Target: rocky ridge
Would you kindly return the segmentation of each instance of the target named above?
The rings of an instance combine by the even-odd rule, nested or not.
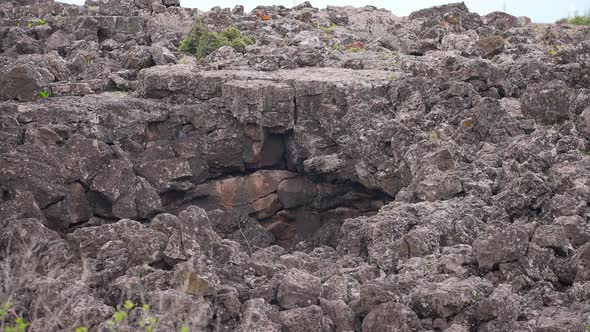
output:
[[[247,14],[240,5],[233,9],[214,8],[205,13],[180,7],[177,0],[98,0],[79,6],[36,0],[14,0],[0,4],[0,257],[0,302],[12,304],[6,325],[19,316],[31,323],[27,331],[71,331],[83,325],[91,331],[132,330],[177,331],[184,327],[197,331],[584,331],[589,324],[590,236],[590,28],[565,25],[539,25],[498,11],[481,17],[460,3],[424,9],[404,18],[374,7],[329,7],[320,11],[306,2],[293,8],[262,6]],[[215,32],[232,25],[257,41],[241,52],[225,45],[201,60],[178,52],[178,47],[198,17]],[[122,308],[126,300],[136,305]]]

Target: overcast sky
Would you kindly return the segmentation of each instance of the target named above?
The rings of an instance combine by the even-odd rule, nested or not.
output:
[[[483,15],[493,11],[506,9],[507,12],[517,16],[530,16],[534,22],[553,22],[575,11],[584,12],[590,10],[590,0],[464,0],[470,10]],[[365,0],[310,0],[315,7],[324,8],[327,4],[336,5],[349,5],[358,6],[373,5],[386,8],[396,15],[401,16],[406,16],[413,11],[420,9],[456,1],[450,0],[445,1],[429,0],[375,0],[371,1]],[[211,0],[207,1],[201,0],[181,0],[181,6],[208,10],[214,6],[231,7],[241,3],[248,11],[258,5],[283,5],[290,7],[304,0]],[[83,4],[85,0],[56,0],[63,2],[79,4]]]

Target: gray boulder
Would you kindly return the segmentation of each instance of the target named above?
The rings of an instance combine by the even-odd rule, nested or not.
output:
[[[49,77],[41,71],[29,64],[19,64],[0,69],[0,100],[4,100],[15,99],[21,101],[28,101],[40,98],[42,91],[49,93],[48,84],[50,81]]]
[[[487,231],[482,233],[475,241],[473,245],[474,250],[478,264],[481,269],[492,269],[498,265],[496,264],[514,261],[525,255],[528,246],[529,236],[527,231],[515,226],[499,226],[495,227],[490,227]]]
[[[409,308],[400,303],[390,302],[379,305],[376,307],[364,318],[362,326],[362,331],[365,332],[390,331],[395,332],[406,332],[421,331],[422,327],[416,313]]]
[[[172,66],[155,66],[151,68],[141,70],[138,75],[139,89],[140,94],[148,98],[160,98],[176,94],[192,94],[196,88],[196,78],[192,71],[191,67],[187,65],[176,65]]]
[[[151,228],[166,235],[165,248],[163,252],[164,257],[171,262],[186,260],[192,257],[197,257],[207,252],[211,243],[222,239],[213,231],[210,220],[204,210],[192,205],[180,213],[177,217],[170,214],[161,214],[156,216],[152,221]]]
[[[283,308],[290,309],[301,307],[307,307],[316,304],[321,293],[321,284],[320,279],[310,274],[300,270],[295,269],[291,269],[287,274],[279,286],[277,294],[277,299],[279,303]]]
[[[316,305],[312,305],[305,308],[296,308],[279,312],[279,319],[283,331],[293,332],[298,331],[304,332],[321,331],[324,325],[322,308]]]
[[[411,294],[412,302],[412,307],[421,317],[442,318],[446,318],[451,317],[459,313],[483,299],[492,291],[493,287],[489,282],[478,277],[471,277],[468,279],[460,281],[455,278],[450,278],[440,283],[425,283],[416,287]]]
[[[276,314],[275,309],[261,298],[256,298],[246,301],[242,306],[242,313],[243,319],[241,323],[241,329],[256,332],[276,332],[281,331],[281,326],[273,321],[270,317],[274,317]]]
[[[562,122],[571,118],[571,95],[565,84],[560,81],[552,81],[547,83],[533,84],[528,86],[522,98],[522,111],[525,116],[530,117],[540,122],[550,124]]]

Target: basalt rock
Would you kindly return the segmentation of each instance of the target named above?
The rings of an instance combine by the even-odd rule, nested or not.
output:
[[[0,83],[2,87],[0,90],[0,99],[6,100],[9,99],[13,99],[21,101],[28,101],[41,97],[40,93],[44,91],[48,93],[47,84],[50,80],[46,72],[43,72],[31,65],[23,64],[25,65],[16,65],[13,67],[9,67],[3,68],[0,77]]]
[[[201,10],[182,8],[178,0],[97,0],[80,7],[47,0],[13,0],[0,3],[0,292],[0,303],[11,305],[0,326],[7,327],[21,316],[31,331],[113,330],[196,331],[582,331],[588,324],[590,288],[590,96],[588,28],[565,25],[539,25],[498,11],[481,17],[461,2],[424,9],[405,17],[372,6],[315,8],[307,2],[292,8],[262,5],[247,13],[242,6]],[[178,49],[197,19],[218,35],[231,26],[256,40],[252,46],[224,46],[199,59]]]

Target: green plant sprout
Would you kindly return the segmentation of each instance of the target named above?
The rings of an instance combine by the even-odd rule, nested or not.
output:
[[[132,310],[136,308],[136,304],[132,301],[126,299],[119,308],[113,315],[113,319],[108,321],[109,330],[112,332],[127,331],[128,320],[129,314]],[[143,312],[143,316],[137,323],[141,329],[137,331],[154,332],[159,320],[150,313],[150,306],[147,304],[143,304],[141,308]]]
[[[439,138],[437,133],[434,131],[430,131],[428,135],[429,142],[430,141],[435,141]]]
[[[323,26],[320,26],[318,22],[317,27],[325,33],[328,34],[333,34],[334,32],[334,28],[338,26],[337,25],[336,23],[332,23],[331,25],[327,27]]]
[[[38,18],[38,19],[33,20],[28,23],[27,26],[29,28],[31,28],[35,26],[40,26],[48,24],[46,20],[42,18]]]
[[[39,97],[43,99],[46,99],[50,97],[50,92],[46,90],[41,90],[39,93]]]

